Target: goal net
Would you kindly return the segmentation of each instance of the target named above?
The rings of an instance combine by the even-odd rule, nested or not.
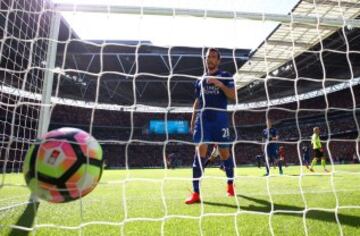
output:
[[[0,47],[1,63],[1,137],[0,158],[2,173],[11,172],[19,172],[21,169],[22,160],[31,142],[36,138],[39,125],[39,120],[41,104],[41,96],[43,89],[46,66],[47,52],[49,44],[49,36],[52,12],[43,11],[50,6],[48,3],[39,1],[1,1],[1,43]],[[2,184],[4,184],[4,175],[2,175]]]
[[[102,4],[85,1],[11,0],[0,0],[0,170],[0,234],[13,235],[23,232],[60,235],[81,234],[162,235],[355,235],[360,233],[360,190],[360,143],[360,69],[359,65],[360,1],[352,0],[248,1],[209,1],[205,3],[153,1],[125,1]],[[33,203],[22,175],[22,164],[29,146],[46,132],[61,127],[77,127],[90,133],[102,144],[106,166],[102,180],[93,193],[77,201],[58,205],[45,202]],[[226,175],[218,168],[222,162],[217,159],[206,168],[201,179],[202,203],[186,206],[184,201],[192,185],[192,166],[196,146],[189,131],[194,99],[194,84],[206,78],[206,51],[213,46],[221,52],[220,69],[232,73],[236,89],[236,100],[229,103],[227,110],[230,119],[231,155],[236,167],[234,180],[236,193],[234,198],[225,198]],[[315,153],[312,149],[311,138],[314,127],[319,127],[327,172],[320,166],[312,166]],[[279,174],[279,164],[265,150],[274,143],[280,147],[283,173]],[[270,120],[279,137],[276,142],[265,139],[263,134]],[[270,167],[270,174],[265,177],[265,166]],[[208,153],[210,155],[214,143],[210,141]]]

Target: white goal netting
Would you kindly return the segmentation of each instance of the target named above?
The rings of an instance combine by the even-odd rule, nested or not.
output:
[[[0,234],[22,230],[37,234],[53,232],[60,234],[75,233],[86,234],[89,227],[101,225],[107,234],[135,235],[146,230],[154,234],[182,235],[180,231],[203,235],[233,234],[238,235],[266,234],[281,235],[297,226],[297,235],[336,234],[356,234],[360,215],[360,206],[356,200],[359,195],[359,168],[354,163],[360,162],[360,68],[359,63],[360,1],[320,0],[276,1],[277,7],[265,1],[210,1],[205,5],[199,2],[188,8],[189,1],[173,3],[160,1],[152,5],[143,1],[126,1],[104,5],[85,2],[26,0],[0,0],[0,180]],[[45,131],[66,126],[80,128],[92,134],[103,146],[106,169],[122,169],[118,173],[106,170],[97,196],[75,202],[67,209],[66,205],[60,218],[70,217],[68,221],[57,218],[46,211],[61,211],[61,206],[47,205],[50,209],[31,215],[19,213],[28,203],[29,195],[21,175],[23,159],[30,145]],[[202,201],[199,206],[178,207],[184,200],[192,180],[191,167],[195,148],[189,128],[194,98],[194,83],[204,78],[206,68],[204,60],[206,52],[209,47],[218,47],[222,57],[220,68],[233,74],[237,91],[237,99],[229,104],[227,109],[231,120],[231,155],[237,168],[235,174],[236,197],[232,200],[221,200],[225,197],[213,188],[223,188],[226,178],[218,169],[208,168],[202,178]],[[278,145],[284,148],[288,169],[284,167],[284,175],[279,176],[276,167],[271,166],[270,176],[262,177],[264,171],[241,167],[272,165],[270,158],[262,152],[269,141],[264,141],[261,133],[270,119],[279,134]],[[322,143],[326,154],[328,174],[317,166],[314,174],[304,167],[304,145],[309,148],[313,127],[320,127]],[[214,231],[212,218],[217,216],[221,225],[231,225],[230,230]],[[139,231],[129,231],[128,224],[144,223],[157,224],[148,228],[138,225]],[[195,225],[182,227],[181,220],[196,221]],[[22,217],[31,217],[30,225],[21,222]],[[297,216],[287,227],[287,216]],[[97,213],[91,213],[90,204],[98,208]],[[325,222],[323,226],[315,226],[317,219]],[[119,207],[121,217],[113,210]],[[170,224],[174,219],[181,223]]]
[[[50,24],[52,12],[43,12],[49,6],[46,2],[30,1],[1,1],[1,43],[0,47],[1,63],[1,135],[0,160],[3,173],[7,171],[14,172],[21,170],[21,163],[29,144],[33,141],[37,134],[40,108],[40,104],[39,96],[43,90],[43,81],[46,68],[46,60],[49,41]],[[26,91],[29,96],[21,95]]]

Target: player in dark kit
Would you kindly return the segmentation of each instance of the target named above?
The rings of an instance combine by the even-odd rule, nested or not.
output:
[[[207,73],[202,79],[197,81],[195,85],[195,94],[196,98],[193,107],[194,110],[191,121],[191,129],[193,132],[193,141],[197,144],[193,164],[193,194],[184,202],[187,204],[193,204],[201,201],[200,194],[200,179],[204,170],[209,142],[218,144],[220,157],[224,165],[227,178],[227,196],[235,196],[233,183],[234,173],[234,164],[233,160],[230,156],[230,143],[229,120],[227,110],[228,99],[235,99],[236,94],[234,85],[234,81],[232,77],[229,73],[218,69],[220,61],[220,54],[217,49],[211,48],[207,51],[206,57]]]
[[[278,152],[278,144],[274,142],[278,140],[279,139],[277,129],[276,129],[272,127],[272,123],[270,119],[268,119],[267,124],[267,128],[264,129],[262,134],[263,138],[263,142],[267,142],[264,148],[265,165],[266,169],[266,176],[269,175],[270,171],[270,163],[274,162],[275,164],[276,162],[279,168],[279,174],[282,175],[283,173],[282,166],[282,162],[277,159],[279,159]]]
[[[206,166],[210,163],[216,162],[215,161],[219,156],[220,158],[219,148],[217,144],[213,145],[213,148],[211,152],[210,156],[205,162],[203,168],[208,167]],[[225,166],[224,168],[223,162],[222,162],[219,167],[220,170],[225,171]]]
[[[256,155],[255,159],[256,158],[257,167],[260,168],[261,168],[261,163],[263,159],[263,156],[261,154],[257,154],[259,155]]]
[[[176,155],[175,153],[171,153],[167,155],[166,160],[167,168],[170,169],[175,169],[176,165]]]
[[[310,159],[310,150],[309,146],[305,144],[305,145],[302,146],[302,156],[303,164],[307,167],[305,168],[309,169]]]

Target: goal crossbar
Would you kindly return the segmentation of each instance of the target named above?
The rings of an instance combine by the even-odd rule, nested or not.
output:
[[[180,16],[203,17],[209,18],[232,19],[246,19],[250,20],[263,21],[263,20],[283,23],[316,25],[323,26],[331,26],[342,27],[350,24],[353,27],[360,27],[360,19],[347,19],[328,17],[304,16],[289,14],[260,13],[256,12],[231,11],[219,10],[194,9],[176,8],[155,7],[139,6],[104,5],[84,4],[75,4],[65,3],[63,4],[55,4],[55,9],[64,12],[78,12],[97,13],[120,14],[150,15],[167,16]]]

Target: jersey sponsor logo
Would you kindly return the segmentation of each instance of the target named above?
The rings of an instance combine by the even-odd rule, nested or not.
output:
[[[220,92],[218,87],[211,85],[205,85],[203,86],[204,90],[204,94],[218,95]]]

